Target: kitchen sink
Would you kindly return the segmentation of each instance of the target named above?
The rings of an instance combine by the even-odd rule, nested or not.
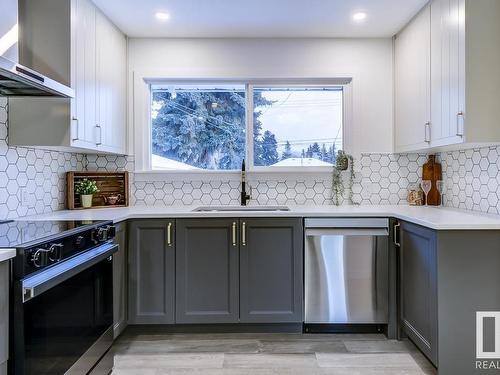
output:
[[[192,210],[194,212],[214,212],[239,211],[250,212],[248,211],[255,212],[266,212],[273,211],[271,212],[282,211],[290,211],[290,208],[286,206],[201,206],[203,207],[198,207]]]

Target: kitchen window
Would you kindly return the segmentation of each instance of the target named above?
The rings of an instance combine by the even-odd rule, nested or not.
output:
[[[238,171],[244,158],[248,169],[262,171],[299,170],[303,168],[320,170],[334,166],[336,152],[343,148],[344,118],[344,85],[287,85],[240,83],[191,83],[185,84],[151,84],[150,119],[151,149],[150,170],[188,171]]]
[[[300,167],[328,167],[334,164],[336,151],[342,149],[343,109],[343,87],[254,87],[253,92],[253,163],[255,167],[268,167],[272,168],[287,167],[291,168]]]
[[[163,170],[235,170],[240,168],[246,152],[245,130],[246,126],[246,116],[245,85],[177,85],[162,87],[152,87],[151,116],[152,144],[152,169]]]

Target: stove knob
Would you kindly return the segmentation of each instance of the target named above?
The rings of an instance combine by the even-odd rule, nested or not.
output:
[[[85,245],[86,242],[85,237],[80,235],[75,238],[75,245],[78,249],[82,249]]]
[[[92,231],[91,236],[92,240],[97,244],[98,243],[103,242],[107,240],[107,233],[106,229],[101,227]]]
[[[107,239],[107,229],[105,228],[99,228],[98,231],[97,236],[99,241],[102,242],[106,241]]]
[[[48,263],[48,249],[39,248],[37,249],[31,253],[31,255],[28,262],[36,268],[45,267]]]
[[[110,225],[106,227],[107,235],[107,239],[111,239],[115,237],[116,235],[116,227],[112,225]]]
[[[51,244],[48,250],[48,257],[51,262],[57,262],[61,260],[62,258],[62,252],[64,248],[64,244],[58,243],[60,244]]]

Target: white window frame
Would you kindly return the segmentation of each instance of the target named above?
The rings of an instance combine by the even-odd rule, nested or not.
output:
[[[151,87],[158,84],[171,85],[192,84],[196,83],[205,85],[210,84],[236,84],[245,85],[246,113],[246,145],[245,158],[248,171],[263,174],[274,174],[287,173],[291,174],[314,173],[331,173],[332,168],[328,166],[307,167],[280,167],[254,166],[253,123],[253,87],[342,87],[343,91],[343,114],[342,133],[343,149],[348,153],[352,148],[351,138],[352,130],[352,78],[281,79],[261,79],[257,80],[247,79],[185,79],[145,78],[141,75],[134,73],[133,108],[132,112],[134,138],[129,146],[135,151],[135,173],[156,174],[199,175],[219,175],[238,174],[239,170],[153,170],[151,161],[152,143],[151,136],[152,132],[151,109],[152,92]]]

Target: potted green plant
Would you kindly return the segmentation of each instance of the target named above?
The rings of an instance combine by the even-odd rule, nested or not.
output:
[[[335,165],[333,169],[332,180],[332,186],[333,200],[335,205],[339,206],[346,190],[344,184],[344,178],[343,180],[342,172],[349,170],[349,184],[348,189],[349,193],[348,198],[350,204],[354,204],[353,199],[353,188],[355,176],[354,167],[354,159],[351,155],[346,153],[342,150],[339,150],[336,156]]]
[[[346,154],[343,150],[339,150],[336,157],[336,169],[339,171],[344,171],[348,169],[350,155]]]
[[[92,207],[92,201],[93,195],[100,191],[97,187],[96,181],[85,178],[76,184],[75,190],[80,196],[82,208],[88,208]]]

